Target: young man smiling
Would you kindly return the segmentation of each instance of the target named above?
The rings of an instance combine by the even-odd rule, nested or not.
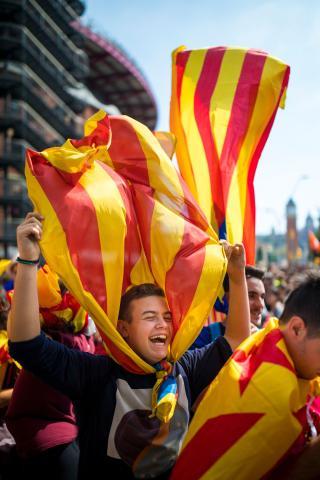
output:
[[[171,367],[170,377],[176,386],[177,403],[172,418],[167,422],[162,422],[153,414],[151,409],[154,387],[157,379],[155,374],[138,375],[129,372],[106,356],[95,356],[72,350],[40,334],[36,280],[37,262],[40,252],[38,242],[41,238],[43,218],[38,213],[27,214],[26,220],[17,228],[17,243],[21,258],[18,267],[9,333],[11,344],[11,354],[27,369],[74,400],[79,418],[80,478],[98,478],[99,472],[104,471],[111,479],[118,475],[120,479],[145,478],[167,479],[175,462],[188,427],[191,407],[197,398],[217,374],[231,354],[233,349],[249,334],[249,312],[244,268],[245,264],[244,251],[241,245],[224,247],[229,258],[228,271],[230,281],[230,297],[229,320],[225,335],[209,346],[194,352],[188,352]],[[121,302],[118,326],[119,331],[130,347],[147,362],[155,366],[166,359],[173,332],[171,317],[163,291],[155,285],[143,284],[134,287],[124,295]]]
[[[172,321],[172,316],[164,297],[163,291],[154,285],[150,284],[145,284],[137,287],[134,287],[123,296],[120,308],[118,325],[118,329],[122,336],[133,350],[140,353],[140,356],[148,363],[152,365],[167,357],[168,348],[171,342],[173,332]]]

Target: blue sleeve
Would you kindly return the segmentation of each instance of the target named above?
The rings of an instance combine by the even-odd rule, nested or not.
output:
[[[20,342],[9,342],[9,351],[11,356],[21,364],[24,368],[40,378],[45,382],[68,396],[72,399],[77,399],[88,389],[94,391],[104,378],[108,378],[110,367],[110,362],[107,356],[97,356],[69,348],[60,343],[50,339],[43,333],[31,340]]]
[[[232,354],[232,350],[228,342],[224,337],[220,336],[212,343],[202,348],[186,352],[179,361],[183,368],[187,376],[191,393],[191,403],[192,405],[199,395],[212,381],[217,375],[228,359]]]
[[[194,342],[189,349],[189,350],[193,350],[197,348],[201,348],[207,345],[211,342],[212,342],[211,332],[208,326],[204,326],[206,327],[203,327],[200,333]]]

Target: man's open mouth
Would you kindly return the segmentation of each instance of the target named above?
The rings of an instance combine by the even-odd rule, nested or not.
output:
[[[167,339],[167,335],[162,335],[162,334],[160,335],[156,335],[149,337],[149,339],[152,343],[157,344],[163,345],[165,344]]]

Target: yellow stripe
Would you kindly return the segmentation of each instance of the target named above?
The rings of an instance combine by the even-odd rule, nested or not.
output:
[[[296,411],[303,406],[302,402],[296,401],[299,396],[296,376],[282,367],[274,365],[271,369],[269,364],[263,363],[255,375],[255,380],[250,382],[241,401],[237,400],[239,395],[236,391],[239,387],[235,381],[232,387],[224,381],[219,387],[225,391],[222,399],[221,395],[211,397],[211,404],[219,402],[220,407],[223,401],[229,408],[220,408],[219,415],[231,413],[265,413],[263,417],[227,450],[224,454],[200,479],[207,480],[212,480],[221,478],[246,480],[249,478],[260,479],[267,473],[288,450],[301,433],[302,429],[301,425],[291,412],[290,407]],[[270,381],[270,389],[272,388],[273,395],[266,395],[265,391],[268,387],[268,377]],[[249,449],[255,444],[254,456]],[[210,408],[207,401],[206,406]]]
[[[12,260],[6,259],[1,259],[0,262],[0,275],[1,275],[5,272],[7,268],[12,262]]]
[[[227,49],[223,58],[215,89],[211,98],[210,105],[210,120],[218,155],[220,157],[224,143],[229,122],[234,98],[235,93],[240,76],[245,56],[247,50],[237,49]]]
[[[151,251],[152,271],[157,282],[161,287],[165,287],[166,274],[170,270],[181,247],[185,229],[185,219],[178,214],[184,209],[184,195],[177,171],[162,150],[158,143],[146,127],[131,119],[126,118],[135,130],[146,158],[148,169],[150,186],[155,190],[154,196],[155,202],[151,230]],[[176,360],[182,355],[196,337],[207,318],[223,281],[226,267],[226,262],[223,248],[217,244],[217,237],[211,229],[212,237],[206,248],[205,260],[200,280],[195,288],[194,297],[190,309],[176,335],[171,352],[172,359]]]
[[[295,373],[278,365],[267,362],[261,364],[248,384],[246,389],[240,396],[239,381],[242,371],[242,366],[231,358],[210,386],[191,423],[183,448],[190,443],[197,433],[209,419],[213,419],[223,415],[239,413],[262,413],[263,415],[254,426],[250,429],[225,452],[222,456],[201,478],[208,480],[224,478],[228,479],[239,478],[243,480],[250,478],[261,478],[282,456],[289,448],[301,432],[302,427],[292,413],[299,411],[305,404],[311,382],[297,379]],[[273,319],[265,330],[248,338],[240,348],[250,354],[253,350],[277,324]],[[251,445],[256,445],[253,456],[250,448]],[[282,341],[281,350],[286,347]],[[263,442],[258,441],[263,438]]]
[[[164,289],[165,283],[166,274],[171,268],[173,264],[177,253],[179,252],[183,238],[185,225],[185,220],[177,214],[182,209],[184,202],[183,191],[176,171],[168,157],[149,130],[141,124],[127,117],[128,122],[132,125],[138,136],[140,144],[146,158],[150,186],[155,190],[154,195],[154,199],[155,203],[152,217],[151,232],[151,270],[158,284]]]
[[[177,97],[177,68],[176,64],[177,56],[180,52],[184,51],[185,47],[181,46],[172,52],[172,90],[170,106],[170,129],[178,140],[176,146],[176,154],[182,176],[188,185],[190,190],[195,198],[197,197],[195,182],[193,174],[187,145],[183,129],[181,122],[179,104],[179,100]]]
[[[141,246],[141,254],[138,260],[133,267],[130,273],[130,278],[132,286],[133,285],[139,285],[145,283],[155,283],[154,277],[150,271],[146,257],[142,245]]]
[[[204,212],[209,223],[211,219],[212,201],[210,179],[207,161],[201,137],[199,133],[194,113],[194,97],[198,82],[202,69],[207,50],[201,50],[191,53],[186,66],[181,89],[181,121],[184,131],[193,170],[196,189],[196,198],[200,206]],[[183,169],[183,159],[178,159],[180,168]]]
[[[123,278],[124,266],[124,246],[126,234],[126,212],[122,198],[114,180],[108,174],[99,164],[95,162],[92,168],[84,173],[81,177],[79,183],[85,190],[94,205],[99,232],[103,262],[104,276],[105,282],[107,286],[107,313],[109,318],[115,327],[117,324]]]
[[[231,243],[242,241],[244,219],[248,192],[247,187],[247,177],[254,152],[279,100],[280,91],[287,66],[271,57],[267,57],[262,74],[256,101],[247,133],[240,151],[236,167],[230,184],[229,195],[227,200],[226,213],[227,237]]]
[[[185,222],[183,218],[172,212],[158,202],[157,200],[155,203],[152,219],[151,230],[151,269],[158,284],[163,288],[165,288],[166,273],[171,269],[177,254],[180,250],[184,234]]]
[[[73,145],[69,138],[61,147],[53,147],[46,149],[41,152],[51,165],[63,171],[70,173],[76,173],[81,172],[92,165],[94,161],[101,160],[105,157],[107,149],[111,142],[111,131],[108,138],[108,143],[102,146],[95,147],[95,145],[89,146],[90,145],[85,145],[78,148]],[[92,134],[97,127],[99,121],[106,117],[106,113],[102,110],[99,110],[96,114],[91,117],[85,124],[84,128],[86,136]],[[106,125],[104,128],[107,129]]]
[[[86,316],[86,311],[81,307],[80,307],[77,312],[74,318],[73,318],[72,322],[75,327],[75,332],[78,332],[82,330],[85,324]]]
[[[71,173],[77,173],[84,170],[87,165],[91,165],[94,159],[88,155],[88,151],[93,149],[86,147],[81,151],[74,147],[69,139],[60,147],[53,147],[46,149],[41,153],[47,160],[50,164],[59,169],[66,172]],[[68,157],[68,162],[64,161]]]
[[[227,263],[224,250],[221,246],[210,240],[206,247],[205,259],[200,279],[196,288],[192,303],[172,343],[171,354],[173,361],[177,361],[181,355],[185,352],[198,336],[204,324],[207,319],[215,301],[221,288],[227,267]]]
[[[40,244],[43,254],[48,264],[59,276],[78,301],[90,314],[94,318],[97,325],[110,339],[116,345],[138,365],[147,373],[153,373],[155,369],[142,360],[128,345],[115,328],[113,324],[91,294],[84,290],[78,273],[71,260],[65,234],[57,217],[55,212],[38,182],[26,165],[26,177],[29,196],[35,207],[35,209],[43,215],[45,219],[43,223],[43,235]],[[56,239],[53,246],[52,242],[52,238]]]
[[[107,115],[103,110],[99,110],[86,121],[84,125],[84,132],[85,136],[88,136],[92,134],[96,129],[98,125],[98,122],[104,119]],[[107,148],[110,145],[106,145]]]

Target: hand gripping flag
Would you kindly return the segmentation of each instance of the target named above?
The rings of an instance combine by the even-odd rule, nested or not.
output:
[[[251,336],[241,344],[210,386],[192,421],[179,458],[170,480],[182,479],[187,480],[207,479],[214,480],[236,480],[260,479],[276,465],[301,438],[308,415],[306,405],[309,398],[320,393],[318,379],[312,382],[298,378],[276,319],[270,319],[266,328]]]
[[[158,371],[142,359],[130,348],[117,330],[118,315],[121,296],[131,285],[154,282],[164,289],[173,317],[174,336],[168,360],[176,361],[196,338],[210,311],[221,286],[226,267],[225,255],[217,237],[155,136],[143,125],[128,117],[108,117],[102,110],[85,123],[85,138],[78,140],[67,140],[64,145],[47,149],[40,153],[27,150],[26,175],[29,195],[35,207],[44,217],[41,250],[50,268],[55,271],[82,306],[95,321],[109,354],[127,370],[138,373]]]
[[[177,139],[176,154],[181,174],[204,212],[209,222],[221,238],[227,238],[230,243],[243,242],[245,247],[247,262],[254,265],[255,251],[255,203],[253,182],[258,161],[272,126],[279,105],[283,107],[290,69],[287,65],[263,52],[238,48],[221,47],[198,50],[185,50],[185,46],[173,51],[172,70],[171,122],[171,130]]]

